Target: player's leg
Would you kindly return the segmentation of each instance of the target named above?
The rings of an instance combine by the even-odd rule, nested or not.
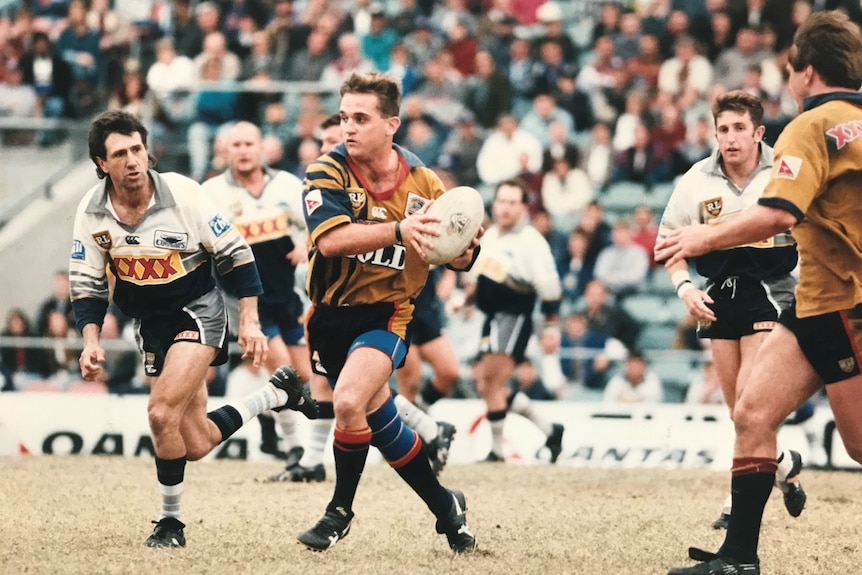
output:
[[[740,341],[736,339],[721,339],[715,338],[710,340],[710,348],[723,396],[728,407],[731,419],[733,418],[733,409],[735,405],[737,396],[737,384],[741,362]],[[732,496],[728,494],[723,504],[720,516],[712,523],[712,527],[716,529],[726,528],[729,520],[732,504]]]
[[[298,346],[288,346],[279,333],[268,338],[268,352],[265,364],[267,373],[272,373],[282,365],[289,365],[294,368],[302,382],[308,381],[310,370],[307,353],[295,353],[293,349]],[[286,453],[285,469],[290,469],[297,465],[303,453],[302,443],[298,431],[299,414],[290,410],[277,411],[269,412],[281,430],[282,451]]]
[[[448,396],[456,386],[460,377],[460,363],[450,341],[446,335],[442,333],[435,338],[419,346],[420,357],[431,367],[434,375],[431,381],[422,387],[420,403],[430,406],[440,398]]]
[[[862,463],[862,416],[862,375],[857,375],[848,379],[827,385],[826,389],[836,425],[847,453],[857,462]]]
[[[395,375],[398,386],[399,394],[409,401],[415,403],[420,389],[422,385],[422,361],[419,351],[419,346],[414,344],[409,347],[408,353],[405,358],[404,365],[395,371]]]
[[[713,566],[718,573],[724,564],[740,563],[753,573],[758,562],[757,552],[762,515],[775,479],[777,431],[784,419],[815,392],[822,382],[804,356],[793,333],[780,324],[768,336],[756,354],[751,373],[743,391],[739,396],[734,412],[736,435],[731,484],[734,500],[725,540],[716,555],[696,550],[690,556]],[[697,566],[670,570],[671,575],[692,575],[705,572]]]
[[[310,432],[308,443],[304,447],[303,454],[298,464],[288,471],[269,478],[273,480],[299,482],[321,482],[325,480],[326,474],[323,462],[325,449],[334,424],[333,391],[326,377],[312,373],[309,385],[312,397],[318,402],[319,417],[309,422]]]
[[[476,368],[477,390],[486,402],[487,418],[491,429],[492,441],[491,449],[485,460],[490,462],[504,461],[504,429],[508,406],[509,391],[507,385],[509,379],[514,370],[515,362],[511,356],[502,353],[488,352],[483,355]]]

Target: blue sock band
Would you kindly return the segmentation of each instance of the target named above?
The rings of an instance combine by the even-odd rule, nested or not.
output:
[[[377,448],[388,462],[392,463],[400,460],[410,453],[417,441],[417,437],[413,430],[404,425],[392,397],[390,397],[380,408],[367,416],[367,421],[372,432],[371,445]]]

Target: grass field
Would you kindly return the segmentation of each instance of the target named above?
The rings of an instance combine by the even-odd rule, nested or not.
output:
[[[469,524],[478,538],[479,551],[470,556],[452,556],[444,536],[434,533],[434,519],[421,502],[387,465],[370,465],[364,474],[355,506],[356,517],[350,535],[330,551],[314,554],[296,542],[295,536],[318,520],[334,486],[331,477],[323,484],[265,484],[259,480],[278,469],[278,464],[212,460],[187,466],[183,511],[188,543],[185,549],[149,549],[142,545],[158,513],[158,494],[152,460],[65,456],[0,457],[0,573],[5,574],[237,573],[326,575],[399,574],[553,575],[560,574],[664,574],[669,567],[689,564],[685,550],[690,544],[714,550],[724,537],[710,528],[725,496],[729,480],[726,473],[703,471],[623,470],[491,464],[452,465],[443,472],[443,484],[462,488],[467,496]],[[857,473],[805,471],[802,481],[810,496],[805,512],[796,520],[786,515],[779,493],[774,491],[765,517],[760,551],[763,574],[862,574],[862,508],[858,499],[861,476]]]

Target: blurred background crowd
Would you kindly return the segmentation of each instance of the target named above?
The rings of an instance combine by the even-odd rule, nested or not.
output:
[[[121,108],[141,116],[150,130],[150,148],[160,171],[177,171],[202,181],[226,168],[220,133],[235,120],[253,121],[264,131],[267,164],[303,177],[306,166],[320,155],[319,124],[337,108],[339,86],[351,73],[376,70],[398,77],[403,86],[402,125],[395,139],[437,170],[448,186],[473,185],[489,200],[497,182],[520,176],[531,190],[531,220],[551,244],[565,292],[563,347],[558,358],[537,357],[519,367],[516,384],[538,398],[721,403],[711,364],[664,270],[651,259],[659,217],[677,177],[714,148],[711,100],[726,89],[744,89],[763,99],[766,142],[772,144],[797,110],[785,87],[786,54],[796,28],[813,10],[844,9],[858,23],[862,18],[860,3],[848,0],[380,0],[23,0],[0,0],[0,118],[14,119],[20,129],[0,131],[4,145],[47,150],[69,136],[61,129],[27,129],[28,121],[54,118],[84,122],[103,109]],[[113,350],[105,382],[80,384],[65,271],[58,271],[50,297],[35,312],[16,307],[7,314],[0,345],[3,388],[145,392],[136,351],[126,342]],[[461,306],[448,302],[449,335],[458,342],[479,336],[476,321]],[[129,340],[128,322],[116,311],[108,318],[103,338]],[[62,343],[34,348],[10,343],[32,335],[56,339]],[[460,346],[466,382],[458,393],[469,395],[470,345]],[[211,392],[224,391],[226,372],[213,369]],[[608,390],[621,388],[620,380],[635,392],[607,399]]]

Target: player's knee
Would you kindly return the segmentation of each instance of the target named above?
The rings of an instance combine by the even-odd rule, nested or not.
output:
[[[153,403],[148,406],[148,419],[151,431],[155,437],[173,431],[178,431],[180,422],[180,414],[161,403]]]
[[[732,414],[732,418],[737,436],[756,438],[766,435],[773,434],[777,431],[778,426],[771,423],[772,420],[767,411],[761,405],[760,407],[743,402],[737,404],[734,408]]]
[[[333,396],[333,407],[336,419],[343,421],[352,419],[360,415],[364,416],[366,408],[365,402],[363,402],[358,394],[344,393],[339,393],[336,391]]]

